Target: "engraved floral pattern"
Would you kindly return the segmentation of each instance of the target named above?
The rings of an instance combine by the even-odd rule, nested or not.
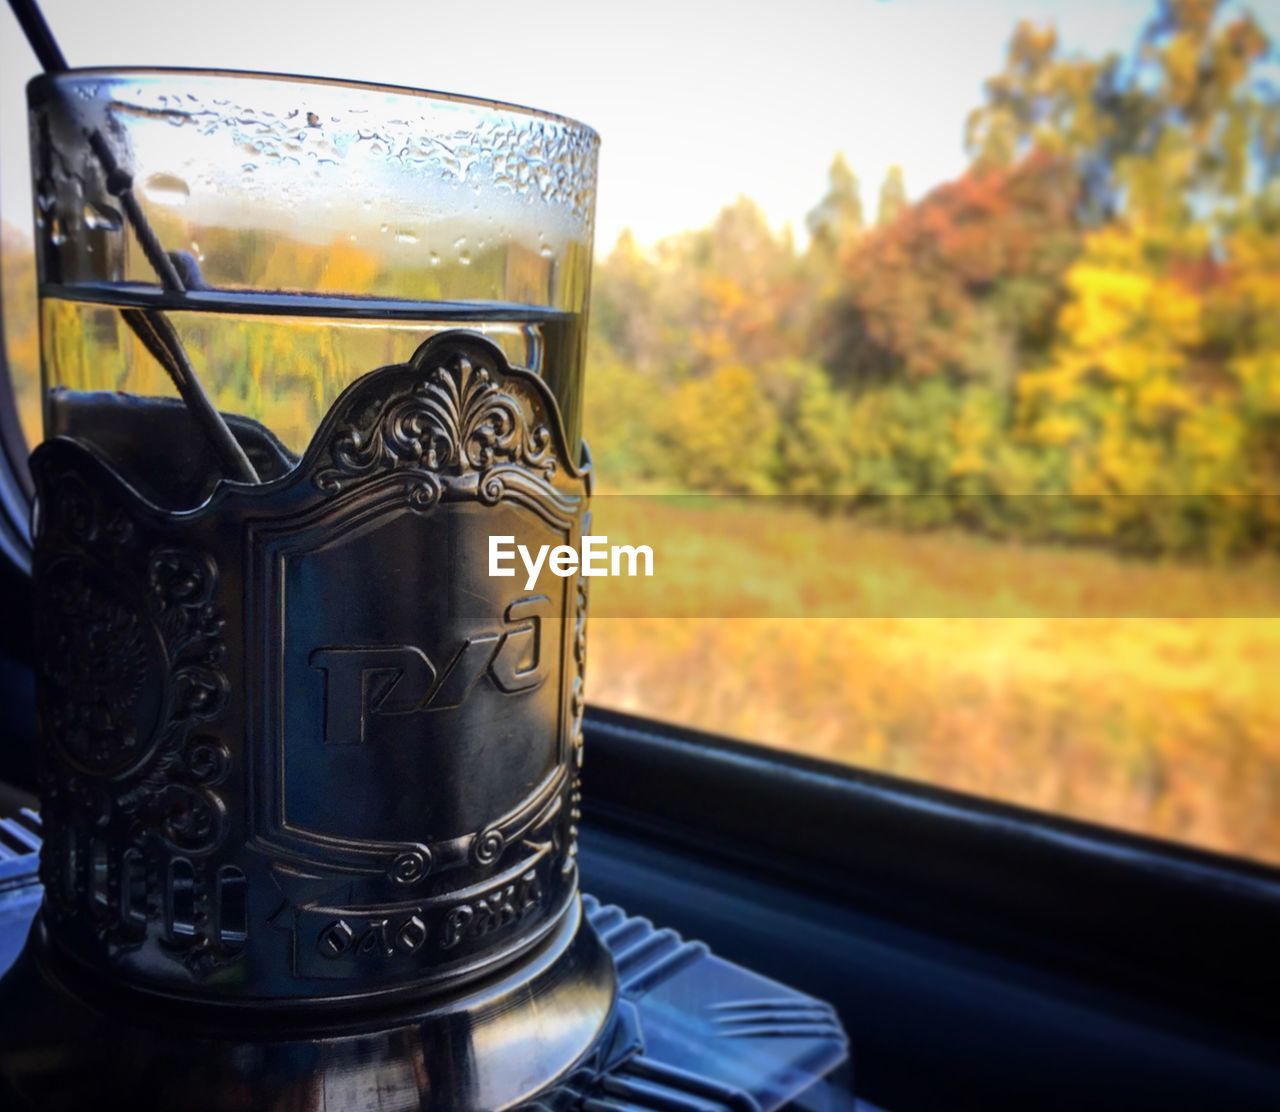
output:
[[[119,885],[126,857],[145,869],[145,918],[160,916],[166,859],[177,852],[193,859],[193,898],[199,907],[208,901],[206,870],[198,861],[219,846],[226,833],[226,806],[218,787],[227,777],[231,754],[219,738],[194,731],[223,713],[229,691],[225,668],[224,622],[215,605],[218,571],[211,558],[188,548],[151,543],[136,521],[75,469],[37,470],[40,496],[35,565],[39,695],[45,747],[41,775],[42,798],[52,826],[94,833],[108,848],[102,866],[108,885]],[[41,875],[53,896],[53,912],[92,922],[95,932],[112,947],[138,946],[144,926],[122,912],[119,898],[91,901],[78,840],[83,835],[46,844]],[[223,960],[199,930],[189,940],[166,950],[187,966],[204,968]]]
[[[160,663],[139,613],[82,567],[66,561],[43,579],[38,605],[43,634],[41,641],[41,668],[47,692],[45,734],[85,771],[106,776],[121,772],[144,756],[156,718],[155,698],[146,699],[149,671]]]
[[[586,645],[588,586],[586,577],[579,575],[576,581],[576,601],[574,623],[573,648],[575,671],[570,694],[571,720],[569,735],[571,772],[570,777],[568,843],[565,864],[566,871],[577,861],[579,825],[581,818],[581,770],[584,752],[584,740]],[[584,519],[583,532],[590,533],[590,514]]]
[[[530,422],[520,399],[498,384],[491,369],[478,364],[467,354],[457,351],[406,390],[379,401],[336,438],[331,449],[332,466],[320,469],[313,478],[319,489],[335,494],[355,482],[384,471],[405,468],[450,475],[479,474],[481,491],[486,489],[485,473],[497,465],[523,465],[551,478],[556,468],[550,428]],[[415,488],[415,504],[424,509],[439,493],[439,487]]]

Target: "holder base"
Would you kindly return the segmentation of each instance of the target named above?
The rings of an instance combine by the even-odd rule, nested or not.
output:
[[[783,1107],[830,1110],[852,1106],[846,1087],[836,1096],[820,1082],[847,1061],[849,1045],[830,1006],[715,956],[705,946],[586,896],[549,941],[507,983],[497,980],[427,1010],[328,1014],[322,1023],[304,1009],[267,1010],[175,1004],[92,980],[48,951],[36,914],[41,890],[34,873],[39,817],[28,811],[17,819],[0,819],[0,973],[9,968],[0,983],[0,1107],[19,1109],[129,1108],[133,1112],[264,1110],[298,1112],[391,1112],[504,1109],[532,1112],[681,1110],[685,1112],[764,1112]],[[557,1079],[549,1088],[531,1089],[548,1076]]]
[[[543,947],[504,977],[428,1007],[311,1019],[303,1009],[265,1011],[180,1005],[94,983],[48,949],[38,918],[25,948],[0,986],[0,1103],[7,1108],[75,1110],[108,1104],[139,1112],[180,1108],[210,1112],[343,1109],[477,1112],[516,1106],[574,1067],[592,1049],[613,1017],[614,994],[610,956],[576,908]]]

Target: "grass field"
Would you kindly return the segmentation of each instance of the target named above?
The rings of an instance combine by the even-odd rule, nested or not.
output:
[[[1141,562],[1098,551],[1021,547],[955,533],[908,535],[756,502],[598,497],[593,532],[655,547],[653,580],[594,579],[588,695],[593,702],[1222,851],[1280,863],[1280,619],[1280,563],[1273,558],[1220,567]]]

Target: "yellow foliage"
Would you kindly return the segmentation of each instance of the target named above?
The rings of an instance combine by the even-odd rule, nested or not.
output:
[[[670,407],[662,421],[663,436],[686,484],[693,489],[716,490],[737,493],[767,493],[771,487],[768,478],[774,447],[774,411],[762,393],[756,374],[742,365],[730,364],[719,367],[707,377],[688,380],[674,390]]]
[[[1265,410],[1280,401],[1280,346],[1258,352],[1256,336],[1244,337],[1238,323],[1224,323],[1224,314],[1245,312],[1259,319],[1280,310],[1280,284],[1275,277],[1279,255],[1253,237],[1240,242],[1238,256],[1226,268],[1210,262],[1203,233],[1138,224],[1109,226],[1089,236],[1081,254],[1065,276],[1067,295],[1047,363],[1024,374],[1018,385],[1020,439],[1044,449],[1068,450],[1069,490],[1078,496],[1129,495],[1227,496],[1271,489],[1250,453],[1254,451],[1246,409]],[[1095,521],[1104,536],[1123,530],[1145,511],[1136,500],[1098,500]],[[1209,353],[1211,342],[1244,349],[1224,363]],[[1223,536],[1208,545],[1230,545],[1241,538]]]

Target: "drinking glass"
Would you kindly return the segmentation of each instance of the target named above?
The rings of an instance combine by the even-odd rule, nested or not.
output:
[[[582,1053],[604,1024],[614,995],[609,960],[582,917],[576,870],[586,582],[547,574],[535,585],[489,573],[486,548],[493,534],[536,546],[581,543],[590,483],[579,431],[597,144],[591,129],[553,115],[476,99],[324,80],[195,71],[84,70],[37,78],[30,87],[46,438],[35,450],[34,580],[45,824],[43,929],[58,952],[132,987],[197,998],[265,1004],[448,995],[507,969],[507,987],[457,1004],[490,1054],[544,1056],[552,1073]],[[502,1010],[537,979],[553,997],[578,999],[570,1021],[546,997],[542,1011]]]
[[[365,372],[403,361],[431,335],[461,327],[491,338],[512,363],[541,377],[555,395],[571,453],[580,451],[581,381],[592,244],[597,137],[589,128],[557,115],[476,99],[373,85],[219,72],[121,69],[77,71],[33,80],[29,92],[36,212],[46,436],[71,435],[95,444],[156,500],[178,509],[206,498],[218,471],[204,437],[184,418],[171,377],[121,316],[123,309],[164,309],[204,389],[242,441],[248,427],[278,450],[257,449],[270,478],[298,459],[338,395]],[[165,288],[120,195],[121,175],[184,288]]]

